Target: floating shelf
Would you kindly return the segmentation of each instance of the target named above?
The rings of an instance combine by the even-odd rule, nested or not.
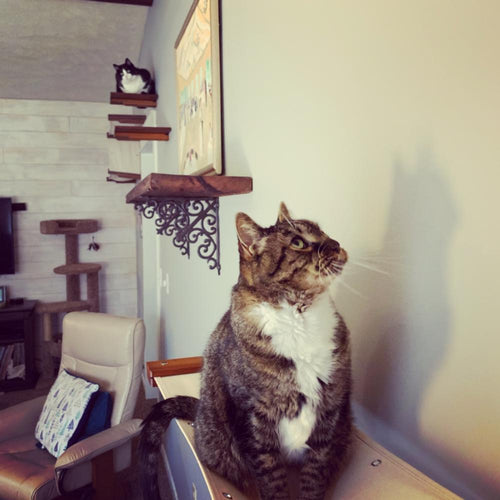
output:
[[[219,216],[219,197],[224,196],[250,193],[252,189],[252,177],[206,176],[190,176],[152,173],[138,183],[126,196],[126,203],[135,203],[135,208],[147,219],[155,218],[157,234],[173,236],[173,245],[180,250],[183,255],[190,257],[192,245],[198,244],[197,253],[200,258],[207,261],[210,269],[216,269],[220,273]]]
[[[113,171],[108,169],[108,176],[105,180],[109,182],[122,183],[136,183],[141,178],[140,174],[136,173],[123,172],[119,171]]]
[[[108,114],[108,120],[112,122],[114,121],[120,123],[128,124],[143,125],[146,119],[146,115],[134,115],[114,114]]]
[[[161,198],[209,198],[250,193],[252,190],[252,177],[218,176],[194,176],[156,173],[151,173],[137,184],[126,196],[126,203],[139,203],[150,199]]]
[[[169,127],[153,127],[131,126],[115,126],[113,134],[108,133],[108,138],[114,138],[118,140],[132,141],[145,140],[168,141],[171,128]]]
[[[110,104],[114,104],[130,106],[141,108],[145,108],[150,107],[156,108],[158,96],[157,94],[132,94],[117,92],[112,92],[110,95]]]
[[[143,115],[109,114],[108,119],[111,123],[110,132],[106,135],[109,138],[126,141],[153,140],[154,141],[168,141],[171,127],[143,127],[147,117]],[[156,107],[157,94],[131,94],[115,92],[111,94],[110,100],[111,104],[121,104],[143,108],[146,107]],[[115,125],[118,123],[127,125]]]

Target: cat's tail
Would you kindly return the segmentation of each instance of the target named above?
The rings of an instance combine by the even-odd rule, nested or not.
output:
[[[158,468],[163,435],[173,418],[177,418],[189,420],[194,420],[195,418],[198,401],[196,398],[187,396],[178,396],[176,397],[167,399],[154,405],[150,413],[145,419],[142,424],[143,428],[140,434],[138,448],[138,464],[139,478],[144,500],[160,500],[158,484]]]

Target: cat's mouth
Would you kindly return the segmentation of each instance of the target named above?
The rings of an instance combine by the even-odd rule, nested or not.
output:
[[[327,255],[321,255],[316,268],[320,276],[326,277],[330,277],[338,275],[342,272],[344,266],[348,260],[348,253],[342,248],[340,248],[334,252]]]

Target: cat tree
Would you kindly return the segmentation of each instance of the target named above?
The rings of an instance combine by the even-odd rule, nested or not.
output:
[[[62,313],[86,310],[94,312],[99,312],[99,284],[98,275],[101,265],[96,263],[80,263],[78,253],[78,240],[79,234],[96,232],[98,228],[97,220],[91,219],[62,219],[58,220],[48,220],[40,222],[40,233],[50,235],[65,235],[65,248],[66,264],[53,269],[54,273],[66,276],[66,300],[58,302],[39,302],[36,309],[37,313],[41,314],[43,319],[44,363],[44,371],[51,373],[53,367],[52,356],[59,357],[59,345],[55,338],[53,331],[53,316]],[[81,300],[80,275],[86,275],[87,281],[87,296],[86,300]]]

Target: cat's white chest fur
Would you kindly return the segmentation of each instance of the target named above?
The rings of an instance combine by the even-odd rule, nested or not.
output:
[[[123,74],[122,79],[122,86],[125,92],[130,93],[139,93],[143,90],[144,86],[144,82],[142,78],[138,75]]]
[[[328,381],[333,365],[332,352],[334,348],[334,332],[338,322],[333,303],[326,291],[305,311],[300,313],[295,306],[284,303],[277,308],[267,303],[260,304],[254,308],[253,312],[262,329],[263,334],[270,337],[273,346],[277,353],[294,361],[296,369],[296,378],[299,389],[306,397],[306,401],[297,417],[293,419],[284,418],[280,421],[278,430],[283,451],[292,457],[299,457],[307,447],[306,443],[314,427],[316,420],[316,408],[319,401],[321,388],[319,380]]]

